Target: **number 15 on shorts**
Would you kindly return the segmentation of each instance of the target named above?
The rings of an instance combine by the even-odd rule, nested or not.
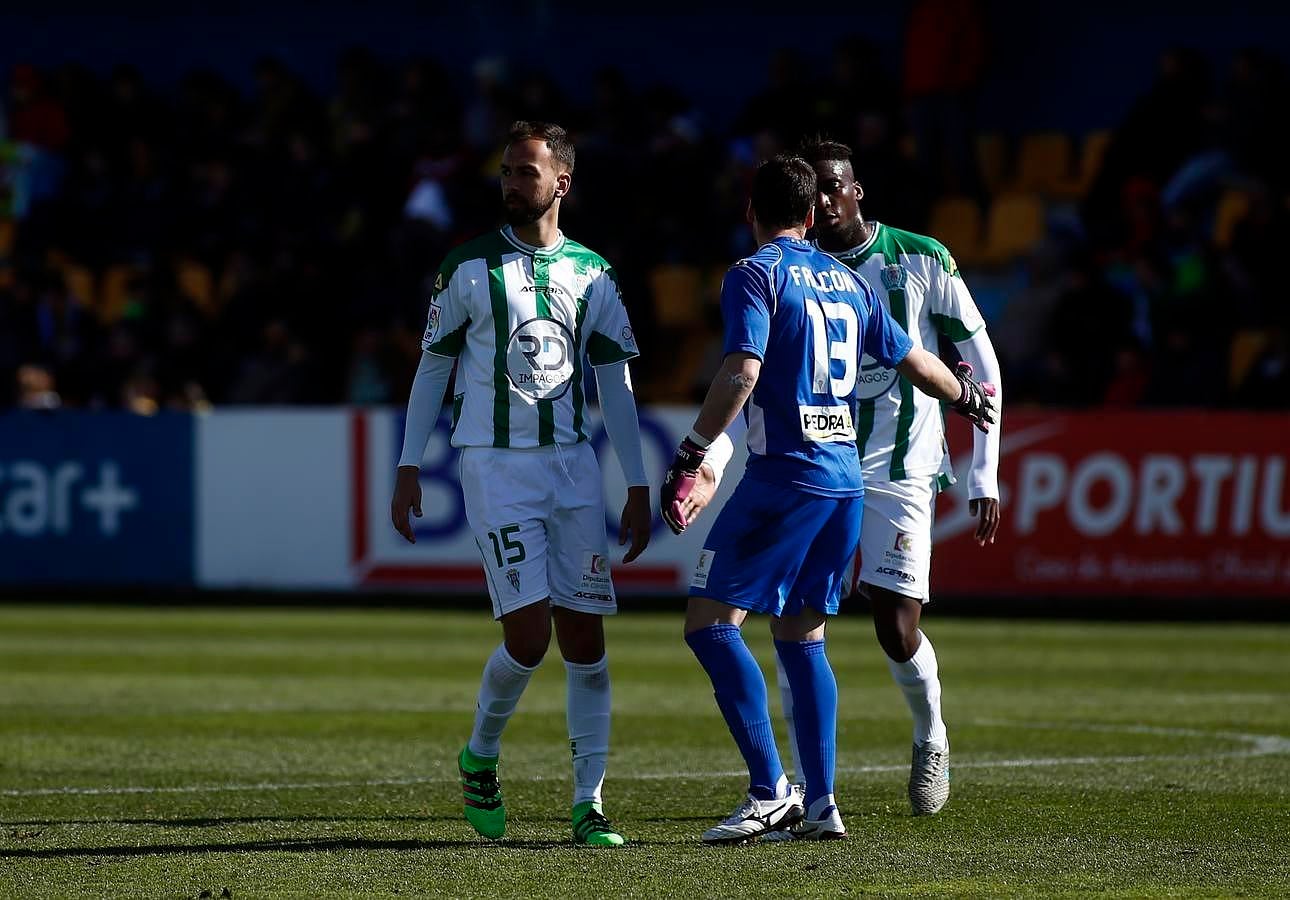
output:
[[[509,524],[495,531],[488,532],[497,567],[519,563],[527,558],[527,553],[523,543],[513,538],[521,529],[520,524]]]

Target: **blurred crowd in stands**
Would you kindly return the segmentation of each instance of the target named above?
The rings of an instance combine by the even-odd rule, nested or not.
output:
[[[1286,70],[1280,58],[1251,49],[1216,69],[1199,53],[1180,49],[1163,57],[1155,85],[1125,86],[1139,97],[1124,120],[1087,135],[980,133],[971,114],[989,52],[979,22],[922,30],[912,20],[902,73],[887,71],[861,39],[843,41],[825,67],[786,51],[772,56],[766,88],[746,97],[729,123],[715,124],[674,88],[634,85],[616,68],[603,68],[584,96],[569,97],[546,72],[510,70],[501,59],[483,59],[468,73],[448,72],[428,58],[400,64],[357,48],[339,59],[335,95],[320,96],[273,58],[259,62],[249,95],[210,72],[195,71],[178,84],[149,84],[128,64],[102,76],[78,65],[15,68],[0,80],[0,406],[202,410],[224,404],[402,404],[415,368],[429,287],[439,260],[453,245],[499,223],[498,143],[514,118],[555,120],[574,132],[579,160],[561,226],[616,265],[644,354],[634,370],[640,394],[655,402],[694,400],[720,355],[717,289],[726,266],[752,249],[743,218],[746,186],[757,161],[818,132],[852,144],[867,217],[941,238],[955,255],[990,325],[1014,404],[1285,408],[1290,391],[1290,296],[1279,270],[1290,243]]]

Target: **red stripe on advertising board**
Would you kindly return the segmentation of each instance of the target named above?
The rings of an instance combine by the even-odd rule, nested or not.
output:
[[[357,565],[365,560],[367,553],[366,517],[367,511],[367,421],[365,413],[356,411],[351,413],[350,446],[351,478],[351,563]]]
[[[361,583],[365,586],[394,585],[410,586],[417,585],[428,587],[449,585],[485,589],[485,582],[483,572],[479,565],[427,564],[423,565],[393,565],[375,566],[365,574]],[[615,570],[612,576],[616,585],[676,590],[678,582],[677,569],[672,566],[631,566]]]
[[[938,502],[932,573],[932,595],[1032,596],[1255,597],[1290,599],[1290,415],[1280,414],[1116,411],[1054,414],[1020,410],[1006,414],[1001,445],[1000,480],[1004,501],[998,542],[982,549],[972,539],[973,522],[966,509],[972,439],[967,425],[954,419],[949,426],[959,484]]]

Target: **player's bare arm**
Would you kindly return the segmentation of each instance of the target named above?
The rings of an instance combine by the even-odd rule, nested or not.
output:
[[[710,442],[731,425],[756,385],[761,369],[761,360],[749,353],[731,353],[725,359],[722,366],[713,381],[694,425],[695,432]]]
[[[951,372],[938,357],[920,348],[913,348],[907,356],[896,368],[913,385],[928,395],[949,403],[952,409],[962,415],[983,431],[988,431],[990,425],[995,422],[995,409],[988,396],[993,390],[991,385],[981,385],[973,380],[971,365],[960,363],[956,372]]]
[[[683,513],[683,505],[693,489],[708,446],[731,425],[755,387],[761,370],[761,360],[752,354],[738,352],[727,355],[712,383],[690,435],[683,440],[668,471],[661,491],[660,504],[662,516],[674,533],[679,534],[687,527],[689,519]]]

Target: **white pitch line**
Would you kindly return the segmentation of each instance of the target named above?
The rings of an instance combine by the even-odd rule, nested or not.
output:
[[[69,795],[110,796],[114,795],[189,794],[232,792],[307,790],[366,787],[405,786],[445,783],[450,780],[442,777],[418,777],[412,778],[327,782],[265,783],[160,787],[138,786],[108,787],[68,787],[0,790],[0,797],[28,797]],[[1028,758],[954,762],[954,767],[962,769],[1021,768],[1132,764],[1148,762],[1199,761],[1256,757],[1290,752],[1290,748],[1278,745],[1267,749],[1257,747],[1228,753],[1185,755],[1143,755]],[[634,773],[611,776],[611,780],[679,780],[689,778],[745,777],[746,772],[738,770],[700,772]],[[839,774],[903,772],[909,768],[906,764],[838,767]],[[568,776],[535,775],[514,780],[534,782],[569,780]]]
[[[1027,758],[954,762],[954,768],[1025,768],[1133,764],[1147,762],[1192,761],[1249,758],[1290,753],[1290,738],[1279,735],[1233,732],[1210,732],[1194,729],[1139,725],[1066,722],[1042,722],[996,719],[980,719],[969,722],[974,726],[1142,734],[1176,737],[1216,738],[1247,744],[1246,749],[1220,753],[1177,755],[1133,755]],[[18,789],[0,789],[1,797],[30,797],[67,795],[90,796],[136,795],[301,790],[323,790],[337,788],[407,786],[441,783],[449,779],[442,777],[411,777],[403,778],[332,782],[297,782],[175,786],[69,787]],[[739,777],[747,774],[739,770],[724,771],[615,774],[613,780],[673,780],[687,778]],[[838,767],[839,774],[904,772],[907,764]],[[521,781],[568,781],[567,776],[533,775]]]

